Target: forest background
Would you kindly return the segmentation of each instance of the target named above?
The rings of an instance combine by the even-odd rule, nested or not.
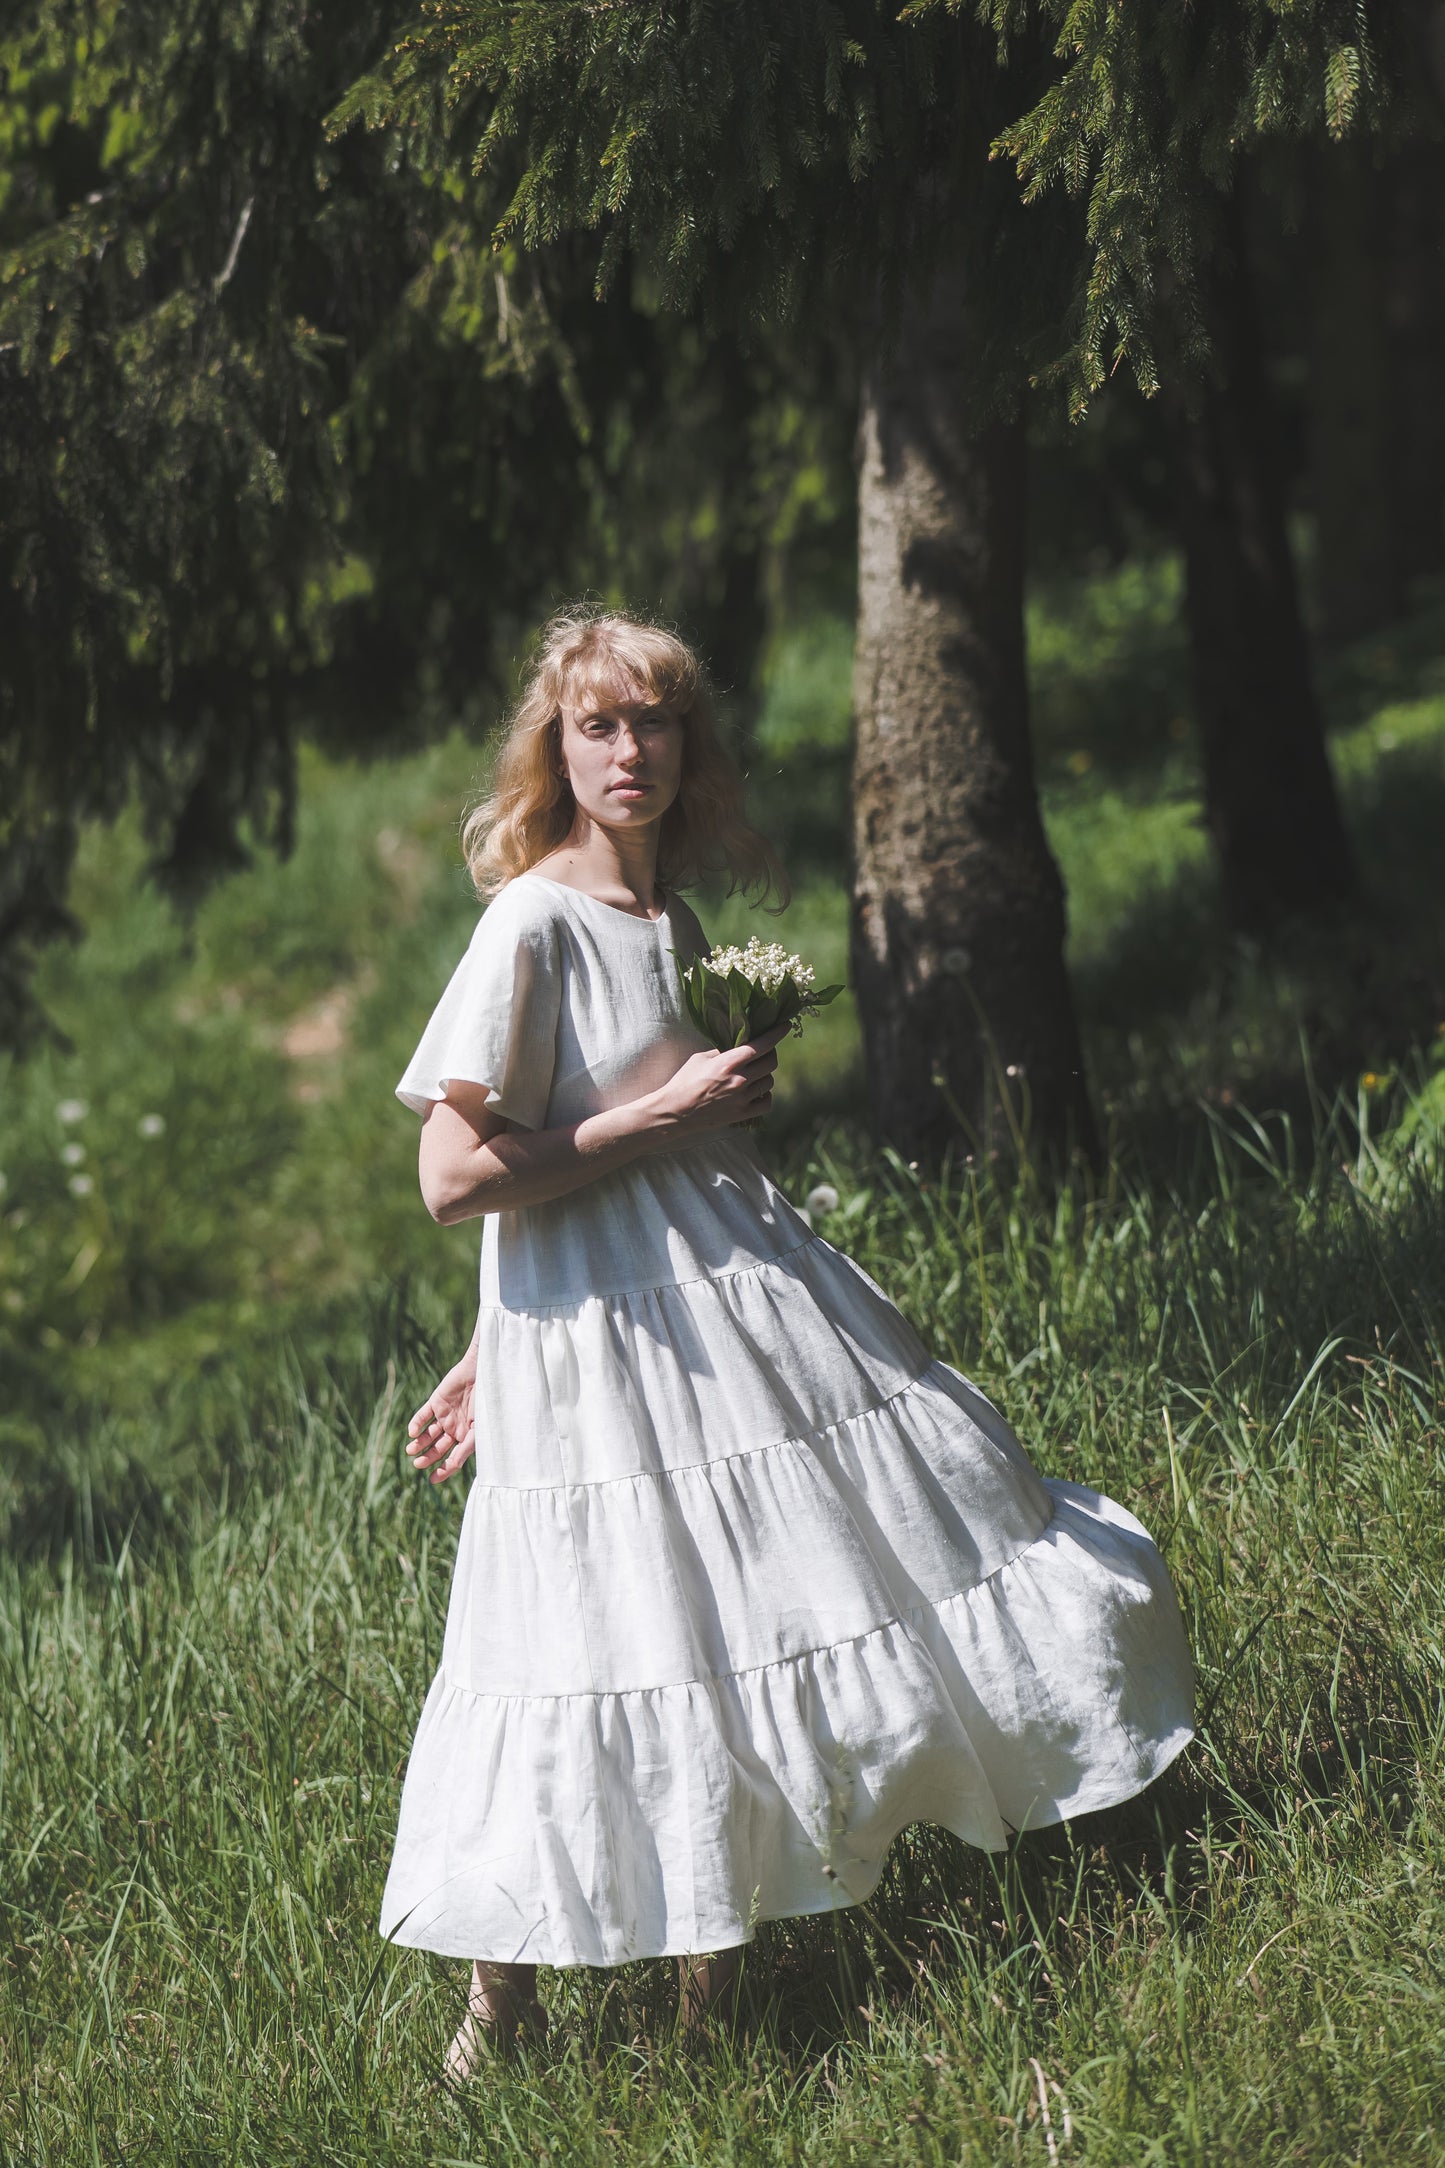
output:
[[[1445,1139],[1445,404],[1440,10],[1235,6],[1193,27],[1156,8],[456,7],[404,27],[381,10],[218,4],[171,16],[19,9],[5,32],[0,185],[0,1013],[0,1677],[0,2159],[433,2158],[439,2120],[465,2158],[1244,2160],[1440,2158],[1440,1383]],[[751,797],[797,885],[779,933],[852,991],[789,1046],[765,1146],[780,1181],[1010,1413],[1038,1460],[1134,1503],[1167,1548],[1201,1664],[1201,1742],[1145,1804],[989,1863],[924,1833],[903,1842],[871,1911],[764,1931],[759,2044],[701,2074],[626,2045],[666,2010],[660,1971],[552,1983],[570,2050],[561,2079],[515,2071],[470,2110],[427,2091],[455,1982],[367,1946],[407,1734],[433,1657],[459,1503],[408,1481],[401,1420],[464,1332],[476,1237],[427,1220],[393,1083],[475,919],[455,836],[533,626],[577,592],[661,610],[709,654]],[[697,900],[720,938],[760,924],[719,890]]]

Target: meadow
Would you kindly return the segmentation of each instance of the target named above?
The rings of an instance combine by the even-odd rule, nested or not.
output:
[[[1145,1798],[986,1857],[921,1827],[901,1838],[870,1906],[760,1928],[745,1974],[746,2030],[699,2058],[672,2040],[672,1966],[544,1975],[556,2045],[452,2099],[435,2082],[466,1968],[382,1947],[374,1927],[410,1730],[437,1653],[462,1496],[417,1483],[401,1452],[405,1417],[465,1337],[476,1229],[437,1230],[415,1195],[415,1126],[390,1091],[473,920],[454,840],[479,753],[460,740],[367,769],[308,758],[297,852],[238,874],[183,923],[144,879],[145,840],[129,825],[88,838],[77,896],[85,938],[46,957],[41,985],[62,1039],[0,1079],[0,2163],[1069,2163],[1389,2163],[1445,2161],[1445,1438],[1445,1012],[1437,851],[1445,800],[1445,641],[1437,609],[1333,668],[1333,748],[1368,886],[1351,920],[1259,951],[1228,934],[1207,866],[1168,562],[1038,594],[1032,658],[1046,817],[1071,891],[1071,957],[1109,1160],[1059,1193],[961,1165],[921,1171],[872,1146],[860,1117],[856,1019],[842,1000],[793,1045],[763,1147],[789,1196],[837,1192],[819,1222],[1006,1411],[1043,1471],[1098,1485],[1136,1510],[1166,1551],[1199,1665],[1197,1741]],[[823,620],[779,647],[750,757],[756,804],[799,884],[781,931],[835,977],[847,958],[838,851],[846,760],[847,634]],[[702,918],[721,937],[749,924],[738,901],[704,900]]]

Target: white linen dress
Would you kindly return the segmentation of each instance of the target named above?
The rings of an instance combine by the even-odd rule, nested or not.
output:
[[[483,1219],[474,1459],[440,1661],[415,1732],[380,1925],[387,1938],[461,1958],[600,1966],[745,1942],[756,1920],[829,1909],[872,1892],[892,1838],[921,1818],[981,1847],[1138,1793],[1191,1738],[1192,1663],[1167,1568],[1139,1521],[1092,1488],[1038,1476],[1001,1415],[973,1384],[930,1352],[872,1278],[807,1224],[765,1173],[752,1132],[733,1126],[611,1172],[560,1200]],[[529,1130],[566,1125],[655,1089],[702,1043],[683,1006],[675,964],[708,946],[694,913],[675,895],[654,923],[529,872],[493,900],[427,1027],[397,1094],[419,1113],[457,1078],[489,1086],[495,1111]]]

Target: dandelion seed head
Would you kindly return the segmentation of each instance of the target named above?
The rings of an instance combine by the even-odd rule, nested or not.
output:
[[[158,1113],[148,1113],[141,1117],[137,1125],[138,1134],[144,1139],[156,1139],[164,1133],[166,1126],[165,1118]]]
[[[90,1175],[81,1173],[71,1176],[68,1186],[71,1194],[77,1198],[88,1197],[94,1190],[94,1181]]]
[[[80,1165],[86,1157],[85,1146],[77,1141],[69,1143],[62,1147],[60,1157],[63,1164],[73,1167]]]
[[[84,1119],[88,1111],[87,1103],[77,1098],[68,1098],[59,1102],[56,1107],[57,1118],[63,1125],[70,1126]]]
[[[838,1191],[831,1185],[825,1183],[816,1185],[807,1193],[805,1202],[808,1215],[822,1215],[835,1211],[839,1203]]]

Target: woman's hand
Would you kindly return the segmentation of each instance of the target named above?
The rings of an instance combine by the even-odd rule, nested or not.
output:
[[[567,1126],[533,1132],[515,1126],[489,1109],[487,1086],[455,1080],[449,1081],[446,1099],[431,1106],[422,1124],[419,1171],[423,1197],[434,1218],[446,1225],[485,1212],[509,1212],[553,1201],[647,1154],[667,1150],[676,1143],[768,1112],[778,1042],[790,1026],[779,1023],[746,1046],[721,1052],[709,1049],[690,1056],[660,1089]]]
[[[439,1484],[460,1470],[476,1449],[473,1412],[477,1356],[475,1344],[443,1378],[409,1422],[406,1451],[417,1470],[429,1470],[431,1483]]]
[[[776,1047],[790,1027],[784,1022],[758,1035],[752,1043],[724,1051],[709,1049],[692,1054],[665,1085],[651,1096],[651,1103],[670,1135],[702,1133],[767,1113],[771,1103],[772,1081],[777,1065]]]

